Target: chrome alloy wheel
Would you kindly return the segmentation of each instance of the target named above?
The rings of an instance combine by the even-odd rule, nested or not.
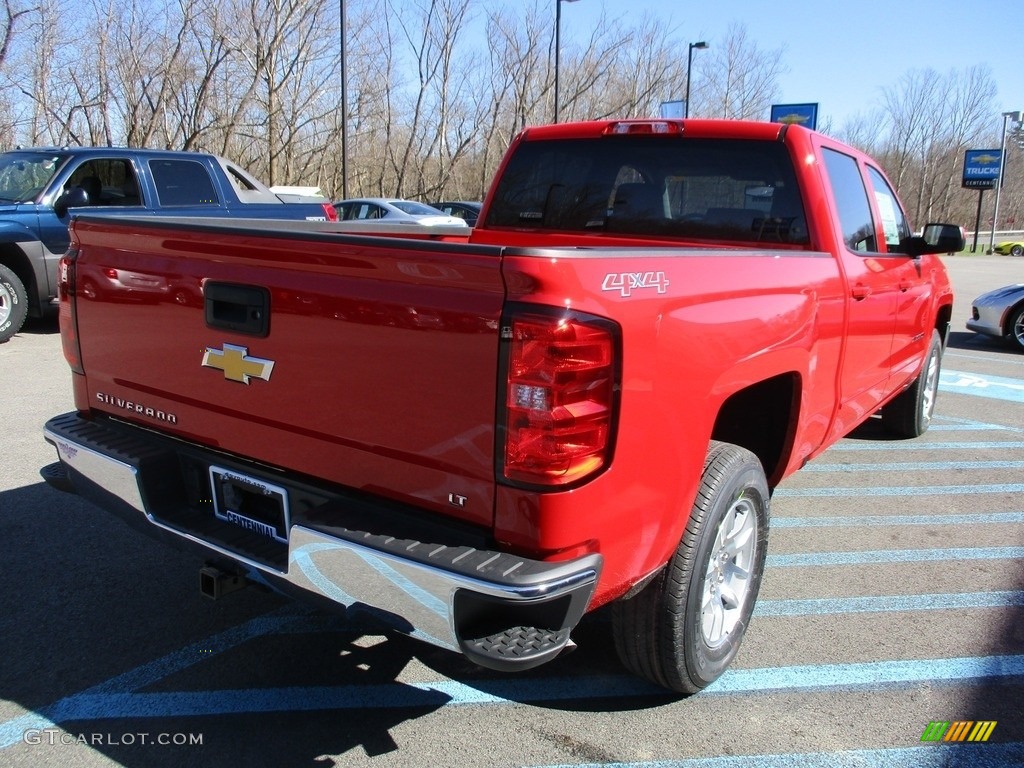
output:
[[[1024,310],[1019,310],[1012,324],[1011,333],[1014,341],[1019,347],[1024,348]],[[2,321],[2,317],[0,317],[0,321]]]
[[[939,351],[935,351],[926,362],[927,370],[921,395],[921,421],[925,426],[929,423],[933,413],[939,381],[939,373],[941,357]]]
[[[13,310],[13,297],[3,282],[0,282],[0,326],[7,322],[11,315]]]
[[[757,515],[751,503],[745,496],[739,496],[725,514],[719,527],[707,567],[702,589],[701,618],[701,629],[704,641],[709,648],[716,648],[726,641],[740,619],[752,585],[751,575],[757,547]]]

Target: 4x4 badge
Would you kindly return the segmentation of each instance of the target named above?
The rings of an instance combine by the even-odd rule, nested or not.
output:
[[[246,347],[225,343],[222,349],[206,348],[201,365],[223,371],[226,379],[248,385],[251,376],[268,381],[274,366],[274,361],[248,356]]]

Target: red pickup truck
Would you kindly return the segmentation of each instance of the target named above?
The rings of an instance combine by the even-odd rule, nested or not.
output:
[[[153,535],[201,553],[201,590],[214,597],[252,579],[337,606],[366,606],[408,634],[461,652],[480,665],[501,670],[530,669],[571,647],[570,632],[585,612],[609,604],[617,650],[627,668],[669,689],[692,694],[712,682],[733,660],[751,615],[765,562],[772,488],[874,413],[899,436],[914,437],[929,427],[952,304],[951,286],[936,254],[963,248],[961,228],[933,223],[916,236],[880,166],[855,150],[798,126],[727,121],[632,121],[579,123],[526,129],[509,148],[473,231],[420,236],[345,232],[344,224],[77,217],[59,273],[63,351],[72,369],[76,411],[50,419],[44,430],[60,460],[42,471],[55,488],[77,491]],[[110,269],[158,275],[192,299],[137,302],[79,288]]]

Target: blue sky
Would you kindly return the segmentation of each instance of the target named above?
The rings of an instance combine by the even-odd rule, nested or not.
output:
[[[582,0],[562,4],[562,45],[574,41],[573,26],[578,28],[581,43],[603,7],[610,18],[631,22],[645,13],[664,22],[684,44],[680,54],[686,56],[685,42],[725,40],[731,23],[745,24],[749,38],[762,51],[785,49],[782,56],[785,73],[780,77],[781,103],[818,102],[820,121],[831,117],[838,128],[848,116],[869,111],[879,102],[883,88],[894,84],[907,70],[931,68],[943,74],[981,64],[989,65],[998,90],[993,112],[993,131],[1002,130],[1001,111],[1024,110],[1024,4],[1019,0],[931,0],[860,0],[853,2],[786,0],[771,2],[764,0]]]

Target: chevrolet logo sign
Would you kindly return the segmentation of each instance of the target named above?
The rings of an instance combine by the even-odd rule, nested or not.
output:
[[[206,348],[201,365],[223,371],[226,379],[248,385],[251,376],[268,381],[274,366],[274,361],[248,356],[246,347],[225,343],[222,349]]]

